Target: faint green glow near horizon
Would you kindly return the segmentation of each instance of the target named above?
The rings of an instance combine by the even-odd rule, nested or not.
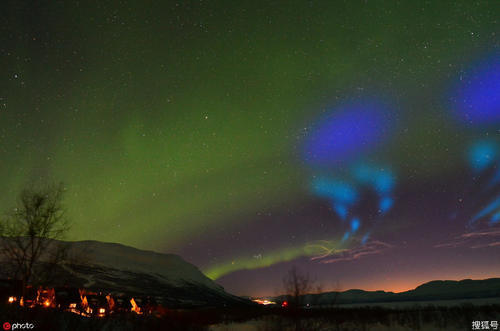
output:
[[[203,270],[203,273],[213,280],[215,280],[223,276],[233,272],[246,269],[249,270],[268,267],[277,263],[286,262],[302,257],[312,257],[327,254],[327,255],[336,254],[344,251],[346,248],[340,248],[341,244],[340,240],[334,240],[330,241],[320,240],[322,241],[312,242],[299,247],[292,247],[277,249],[266,253],[261,256],[255,257],[245,257],[239,258],[217,265],[209,267]]]

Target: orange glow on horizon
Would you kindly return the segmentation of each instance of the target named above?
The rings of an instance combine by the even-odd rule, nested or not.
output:
[[[431,281],[442,280],[460,281],[466,279],[481,280],[491,278],[499,278],[498,274],[472,273],[462,275],[451,272],[437,272],[434,274],[429,273],[424,276],[420,275],[412,275],[408,277],[404,277],[404,275],[400,275],[389,278],[368,280],[369,281],[360,280],[359,282],[347,284],[344,287],[340,281],[341,288],[335,288],[334,286],[330,286],[323,289],[323,292],[340,291],[340,292],[352,289],[359,289],[367,291],[381,291],[398,293],[412,290],[419,286]]]

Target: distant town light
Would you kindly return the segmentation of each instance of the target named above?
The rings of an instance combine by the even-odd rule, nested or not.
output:
[[[262,305],[267,305],[276,304],[276,303],[266,299],[262,300],[263,299],[256,299],[252,300],[252,301]]]

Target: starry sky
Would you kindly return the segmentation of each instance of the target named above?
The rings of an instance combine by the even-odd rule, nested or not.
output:
[[[401,291],[433,279],[483,278],[500,276],[500,34],[498,1],[364,1],[115,1],[2,1],[0,100],[0,209],[9,210],[21,188],[34,183],[65,182],[67,214],[73,225],[67,239],[116,242],[144,249],[179,254],[232,293],[243,295],[274,295],[282,292],[282,276],[294,264],[326,290],[355,288]]]

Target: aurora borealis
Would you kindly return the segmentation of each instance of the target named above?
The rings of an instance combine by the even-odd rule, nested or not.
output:
[[[496,1],[413,2],[341,1],[266,2],[210,1],[35,2],[8,1],[1,5],[5,16],[1,31],[0,149],[1,211],[11,208],[19,191],[29,183],[63,181],[68,189],[65,202],[73,226],[68,239],[116,242],[144,249],[179,254],[236,295],[269,295],[279,293],[283,275],[294,264],[318,279],[324,289],[333,289],[337,280],[342,288],[404,290],[433,279],[487,278],[500,275],[500,53],[498,15],[500,4]]]

